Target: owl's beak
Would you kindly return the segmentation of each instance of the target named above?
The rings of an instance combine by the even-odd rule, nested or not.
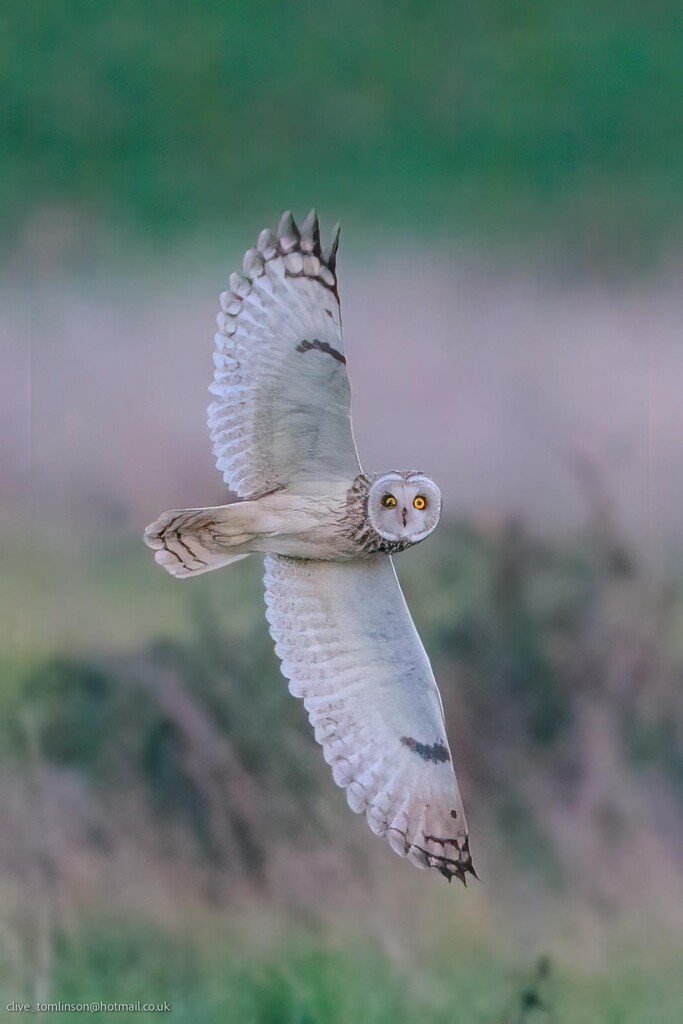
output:
[[[406,527],[407,523],[408,515],[408,511],[406,507],[403,507],[402,512],[402,522],[404,527]]]

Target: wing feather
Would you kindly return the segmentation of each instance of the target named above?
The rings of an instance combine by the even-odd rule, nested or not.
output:
[[[216,463],[229,487],[242,497],[253,497],[296,484],[299,489],[308,481],[353,480],[361,470],[351,427],[350,392],[343,349],[336,271],[337,230],[327,255],[321,252],[316,211],[312,211],[299,231],[290,214],[284,214],[276,237],[267,230],[260,234],[257,247],[244,254],[243,273],[231,274],[228,290],[221,295],[221,310],[217,318],[214,380],[209,389],[217,398],[209,407],[209,423]]]
[[[449,880],[454,875],[465,881],[467,873],[474,874],[464,811],[447,742],[441,701],[430,665],[406,605],[390,559],[384,556],[351,562],[319,562],[267,556],[265,577],[267,618],[291,693],[302,699],[336,783],[345,789],[351,809],[365,814],[372,831],[387,838],[392,849],[419,866],[439,869]]]

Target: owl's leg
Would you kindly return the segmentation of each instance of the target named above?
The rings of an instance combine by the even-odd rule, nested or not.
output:
[[[146,544],[155,551],[155,560],[172,575],[179,578],[199,575],[230,564],[246,557],[252,549],[248,546],[253,537],[248,528],[243,504],[196,509],[172,510],[165,512],[145,530],[144,539]]]

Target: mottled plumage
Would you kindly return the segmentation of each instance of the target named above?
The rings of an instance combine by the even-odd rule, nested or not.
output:
[[[351,809],[364,812],[373,831],[386,837],[393,850],[419,866],[436,868],[449,879],[474,874],[463,807],[448,745],[441,702],[430,665],[401,593],[390,556],[426,538],[437,525],[441,509],[440,493],[433,481],[416,471],[368,475],[362,472],[353,436],[336,273],[338,225],[326,252],[322,250],[317,216],[312,210],[299,229],[290,213],[283,215],[276,235],[264,230],[221,296],[209,422],[214,453],[225,482],[242,500],[226,506],[169,511],[149,527],[144,535],[158,562],[177,577],[196,576],[257,552],[264,553],[267,618],[291,693],[302,698],[336,782],[345,789]]]

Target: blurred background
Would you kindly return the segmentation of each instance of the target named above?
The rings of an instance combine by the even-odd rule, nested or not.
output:
[[[683,15],[677,2],[349,1],[332,9],[309,2],[35,2],[0,13],[1,136],[0,453],[2,565],[0,597],[0,1020],[11,1000],[169,1002],[178,1023],[379,1024],[427,1019],[438,1024],[517,1024],[528,1021],[678,1024],[683,1017],[683,478],[682,469]],[[177,582],[158,570],[141,541],[142,528],[166,508],[224,501],[204,424],[217,297],[246,248],[289,207],[301,218],[313,204],[327,231],[341,219],[340,281],[357,438],[366,469],[420,466],[441,484],[447,512],[434,538],[397,559],[397,569],[439,680],[481,880],[466,890],[400,862],[348,809],[313,741],[302,705],[288,696],[266,629],[258,558],[193,581]]]

